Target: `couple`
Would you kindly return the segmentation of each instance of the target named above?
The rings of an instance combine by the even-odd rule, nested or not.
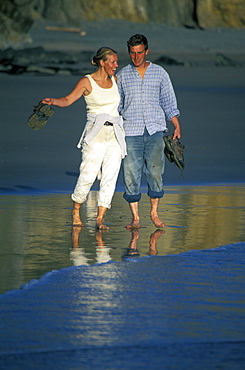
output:
[[[73,203],[72,218],[73,226],[83,226],[80,216],[80,206],[86,199],[92,185],[101,169],[102,172],[98,197],[98,211],[96,221],[96,227],[101,230],[109,229],[104,222],[105,212],[110,208],[120,167],[122,161],[125,189],[124,198],[129,204],[132,215],[132,222],[126,227],[132,229],[141,227],[138,206],[141,197],[140,188],[142,168],[147,179],[148,189],[151,204],[150,215],[152,221],[157,228],[165,226],[158,216],[158,207],[160,199],[164,195],[162,178],[164,171],[164,145],[163,134],[167,131],[166,119],[172,122],[174,126],[174,138],[180,138],[181,134],[178,118],[179,112],[173,88],[169,76],[163,68],[146,60],[149,51],[147,38],[143,35],[137,34],[129,39],[127,43],[129,53],[132,63],[125,67],[115,76],[118,65],[118,59],[116,51],[106,47],[100,48],[90,63],[98,68],[95,72],[80,79],[71,93],[61,98],[44,98],[41,103],[63,107],[69,106],[83,95],[87,106],[87,122],[78,146],[82,151],[82,161],[80,167],[80,174],[72,196]]]

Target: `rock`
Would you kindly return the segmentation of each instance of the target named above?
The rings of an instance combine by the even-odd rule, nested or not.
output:
[[[161,65],[170,65],[183,66],[184,64],[185,63],[176,60],[176,59],[166,56],[161,56],[161,57],[155,60],[154,63]]]
[[[205,28],[229,27],[232,28],[244,28],[245,24],[245,0],[197,0],[196,14],[197,16],[199,26]]]
[[[58,70],[57,74],[60,75],[71,75],[72,74],[70,70],[64,69],[65,70],[60,69],[62,70]]]
[[[9,72],[12,68],[12,66],[11,65],[7,66],[3,65],[0,64],[0,73],[9,73]]]
[[[241,66],[241,63],[239,63],[226,56],[222,54],[218,53],[216,56],[215,61],[215,65],[218,67],[237,67]]]
[[[38,64],[59,65],[65,65],[81,63],[83,61],[87,62],[91,57],[90,53],[86,52],[72,53],[57,51],[46,51],[43,47],[28,48],[17,50],[10,47],[4,50],[0,50],[0,63],[4,65],[9,64],[17,64],[25,66],[32,64]]]
[[[27,33],[30,28],[33,22],[31,11],[31,6],[32,1],[24,0],[4,0],[6,1],[1,1],[0,6],[0,31],[1,35],[5,35],[11,33],[11,32],[16,33]]]
[[[55,69],[49,68],[44,67],[36,65],[31,65],[26,68],[26,72],[32,72],[45,75],[53,75],[57,73],[57,71]]]
[[[10,47],[10,48],[4,50],[0,50],[0,72],[3,72],[11,74],[33,73],[49,75],[62,74],[82,75],[90,72],[95,67],[91,67],[90,71],[88,68],[88,62],[91,58],[91,52],[84,51],[84,52],[73,53],[53,51],[47,51],[41,47],[31,48],[16,50]],[[86,66],[83,69],[82,65]]]
[[[119,19],[134,22],[147,23],[152,22],[159,23],[163,23],[176,26],[181,26],[185,24],[196,24],[195,13],[195,6],[196,0],[127,0],[123,2],[118,2],[118,0],[102,0],[104,1],[92,0],[88,1],[86,0],[62,0],[62,6],[60,6],[60,1],[54,0],[49,0],[45,2],[45,7],[41,6],[37,7],[37,10],[42,19],[48,19],[57,22],[66,22],[77,26],[81,25],[82,20],[98,21],[111,18],[112,19]]]

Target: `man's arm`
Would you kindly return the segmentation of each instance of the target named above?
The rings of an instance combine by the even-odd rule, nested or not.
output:
[[[165,73],[162,77],[160,84],[160,105],[164,111],[167,120],[170,121],[175,117],[177,118],[180,114],[180,113],[177,106],[177,102],[175,94],[172,83],[168,74],[164,71]]]
[[[120,101],[118,109],[119,113],[120,115],[121,113],[122,108],[123,110],[124,102],[124,95],[122,85],[120,78],[120,75],[118,75],[116,76],[117,80],[117,84],[120,96]]]
[[[160,96],[160,103],[165,113],[167,120],[171,121],[172,122],[174,126],[174,130],[173,139],[182,137],[181,136],[181,131],[180,124],[178,118],[180,114],[180,113],[177,107],[177,102],[175,94],[170,77],[166,72],[162,81],[161,85]]]

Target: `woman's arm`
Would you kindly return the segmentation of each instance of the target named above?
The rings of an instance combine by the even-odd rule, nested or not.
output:
[[[88,78],[87,77],[83,77],[83,78],[79,80],[74,88],[71,92],[71,93],[64,97],[58,98],[44,98],[41,102],[48,105],[52,105],[60,107],[65,107],[69,106],[79,99],[82,95],[88,95],[92,90],[90,82]]]

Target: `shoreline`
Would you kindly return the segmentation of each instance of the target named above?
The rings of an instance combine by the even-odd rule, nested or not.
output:
[[[18,188],[14,189],[5,189],[0,187],[0,196],[10,196],[15,195],[22,196],[38,196],[51,195],[58,194],[63,195],[67,194],[68,195],[72,193],[74,189],[51,189],[41,190],[28,188],[28,186],[24,187],[19,189]],[[176,183],[168,184],[163,187],[164,193],[167,194],[171,192],[177,188],[183,190],[190,188],[201,188],[205,187],[209,188],[228,187],[233,187],[235,188],[240,187],[245,189],[245,181],[243,182],[231,182],[199,183],[184,183],[186,184]],[[119,193],[123,194],[125,189],[121,186],[116,188],[115,193]],[[141,190],[142,194],[147,194],[147,187],[142,185]],[[90,192],[96,193],[99,190],[95,189],[96,185],[91,188]]]

